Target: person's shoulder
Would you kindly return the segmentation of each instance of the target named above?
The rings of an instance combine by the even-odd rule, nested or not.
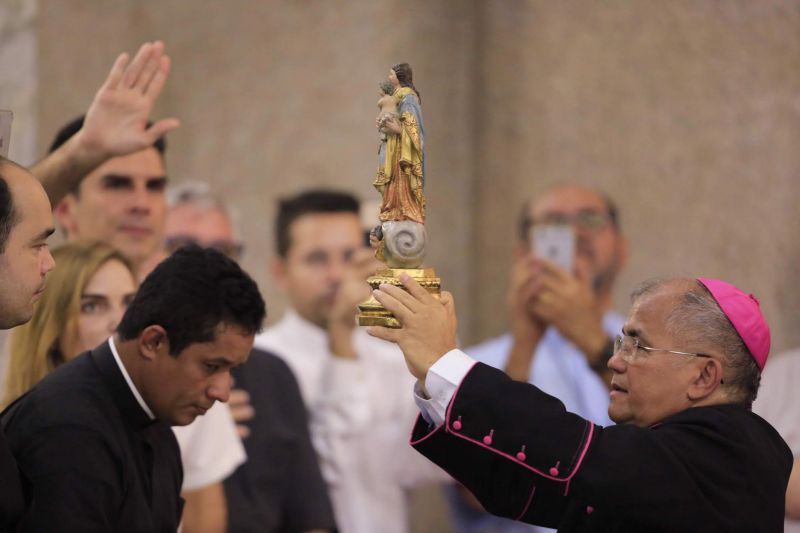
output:
[[[4,420],[12,420],[16,417],[31,426],[66,425],[91,426],[99,424],[106,416],[110,400],[105,386],[87,353],[53,371],[22,397],[9,407],[4,415]]]
[[[279,374],[293,374],[285,361],[271,350],[254,346],[249,359],[245,366],[252,368],[258,368],[262,370]]]
[[[234,370],[234,377],[240,387],[250,393],[252,401],[257,401],[256,397],[276,398],[283,394],[288,394],[290,390],[295,395],[299,396],[299,386],[294,372],[283,358],[269,350],[254,347],[247,362]]]
[[[263,386],[265,380],[270,383],[281,382],[287,380],[295,381],[294,373],[284,359],[271,350],[254,346],[254,347],[247,362],[234,370],[234,375],[237,380],[244,380],[248,381],[253,380],[259,387]]]
[[[739,442],[751,439],[784,443],[777,431],[766,421],[761,417],[745,407],[734,404],[720,404],[714,405],[690,408],[675,414],[668,418],[661,424],[657,424],[654,428],[659,429],[677,429],[690,427],[699,432],[710,435],[714,434],[722,436],[726,440]]]

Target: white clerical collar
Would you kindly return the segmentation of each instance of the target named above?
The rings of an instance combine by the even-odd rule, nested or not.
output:
[[[131,391],[139,404],[152,421],[156,418],[152,411],[147,405],[129,375],[118,353],[112,336],[108,340],[111,351],[118,366]]]

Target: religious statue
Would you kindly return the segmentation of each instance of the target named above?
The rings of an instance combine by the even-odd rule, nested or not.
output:
[[[379,217],[381,224],[372,230],[370,242],[376,249],[376,257],[387,264],[388,268],[380,270],[367,281],[375,288],[381,283],[400,285],[398,277],[401,272],[408,273],[434,294],[438,295],[440,282],[431,268],[420,268],[424,259],[426,242],[425,221],[426,205],[424,193],[425,173],[425,146],[420,94],[413,84],[412,70],[408,63],[400,63],[390,69],[387,81],[380,84],[376,126],[380,135],[377,173],[373,184],[382,196]],[[360,305],[359,324],[399,327],[397,321],[373,297]]]
[[[390,68],[388,80],[392,87],[392,97],[397,108],[397,113],[382,110],[388,103],[382,105],[378,121],[378,128],[386,138],[379,151],[379,166],[374,184],[383,197],[380,215],[381,222],[393,220],[411,220],[424,225],[425,219],[425,201],[423,192],[424,180],[424,131],[419,93],[413,84],[411,67],[405,62]],[[382,96],[380,103],[385,102]]]

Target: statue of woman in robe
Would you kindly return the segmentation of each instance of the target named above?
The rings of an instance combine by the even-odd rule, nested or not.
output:
[[[425,223],[424,172],[424,132],[419,92],[414,88],[411,67],[406,63],[400,63],[390,69],[388,79],[394,89],[392,96],[397,103],[398,116],[385,116],[382,121],[380,116],[376,124],[381,131],[386,133],[386,140],[379,149],[379,167],[376,178],[373,184],[382,195],[382,201],[379,218],[381,222],[410,220],[421,224]]]

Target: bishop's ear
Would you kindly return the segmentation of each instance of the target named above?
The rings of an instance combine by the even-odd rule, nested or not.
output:
[[[151,325],[143,330],[139,337],[139,344],[140,352],[144,358],[151,360],[155,359],[160,355],[166,355],[170,353],[169,340],[166,331],[162,326],[156,325]]]
[[[708,358],[704,357],[697,360],[702,363],[697,375],[688,392],[689,399],[693,401],[699,401],[709,396],[723,384],[723,369],[722,364],[717,358]]]

